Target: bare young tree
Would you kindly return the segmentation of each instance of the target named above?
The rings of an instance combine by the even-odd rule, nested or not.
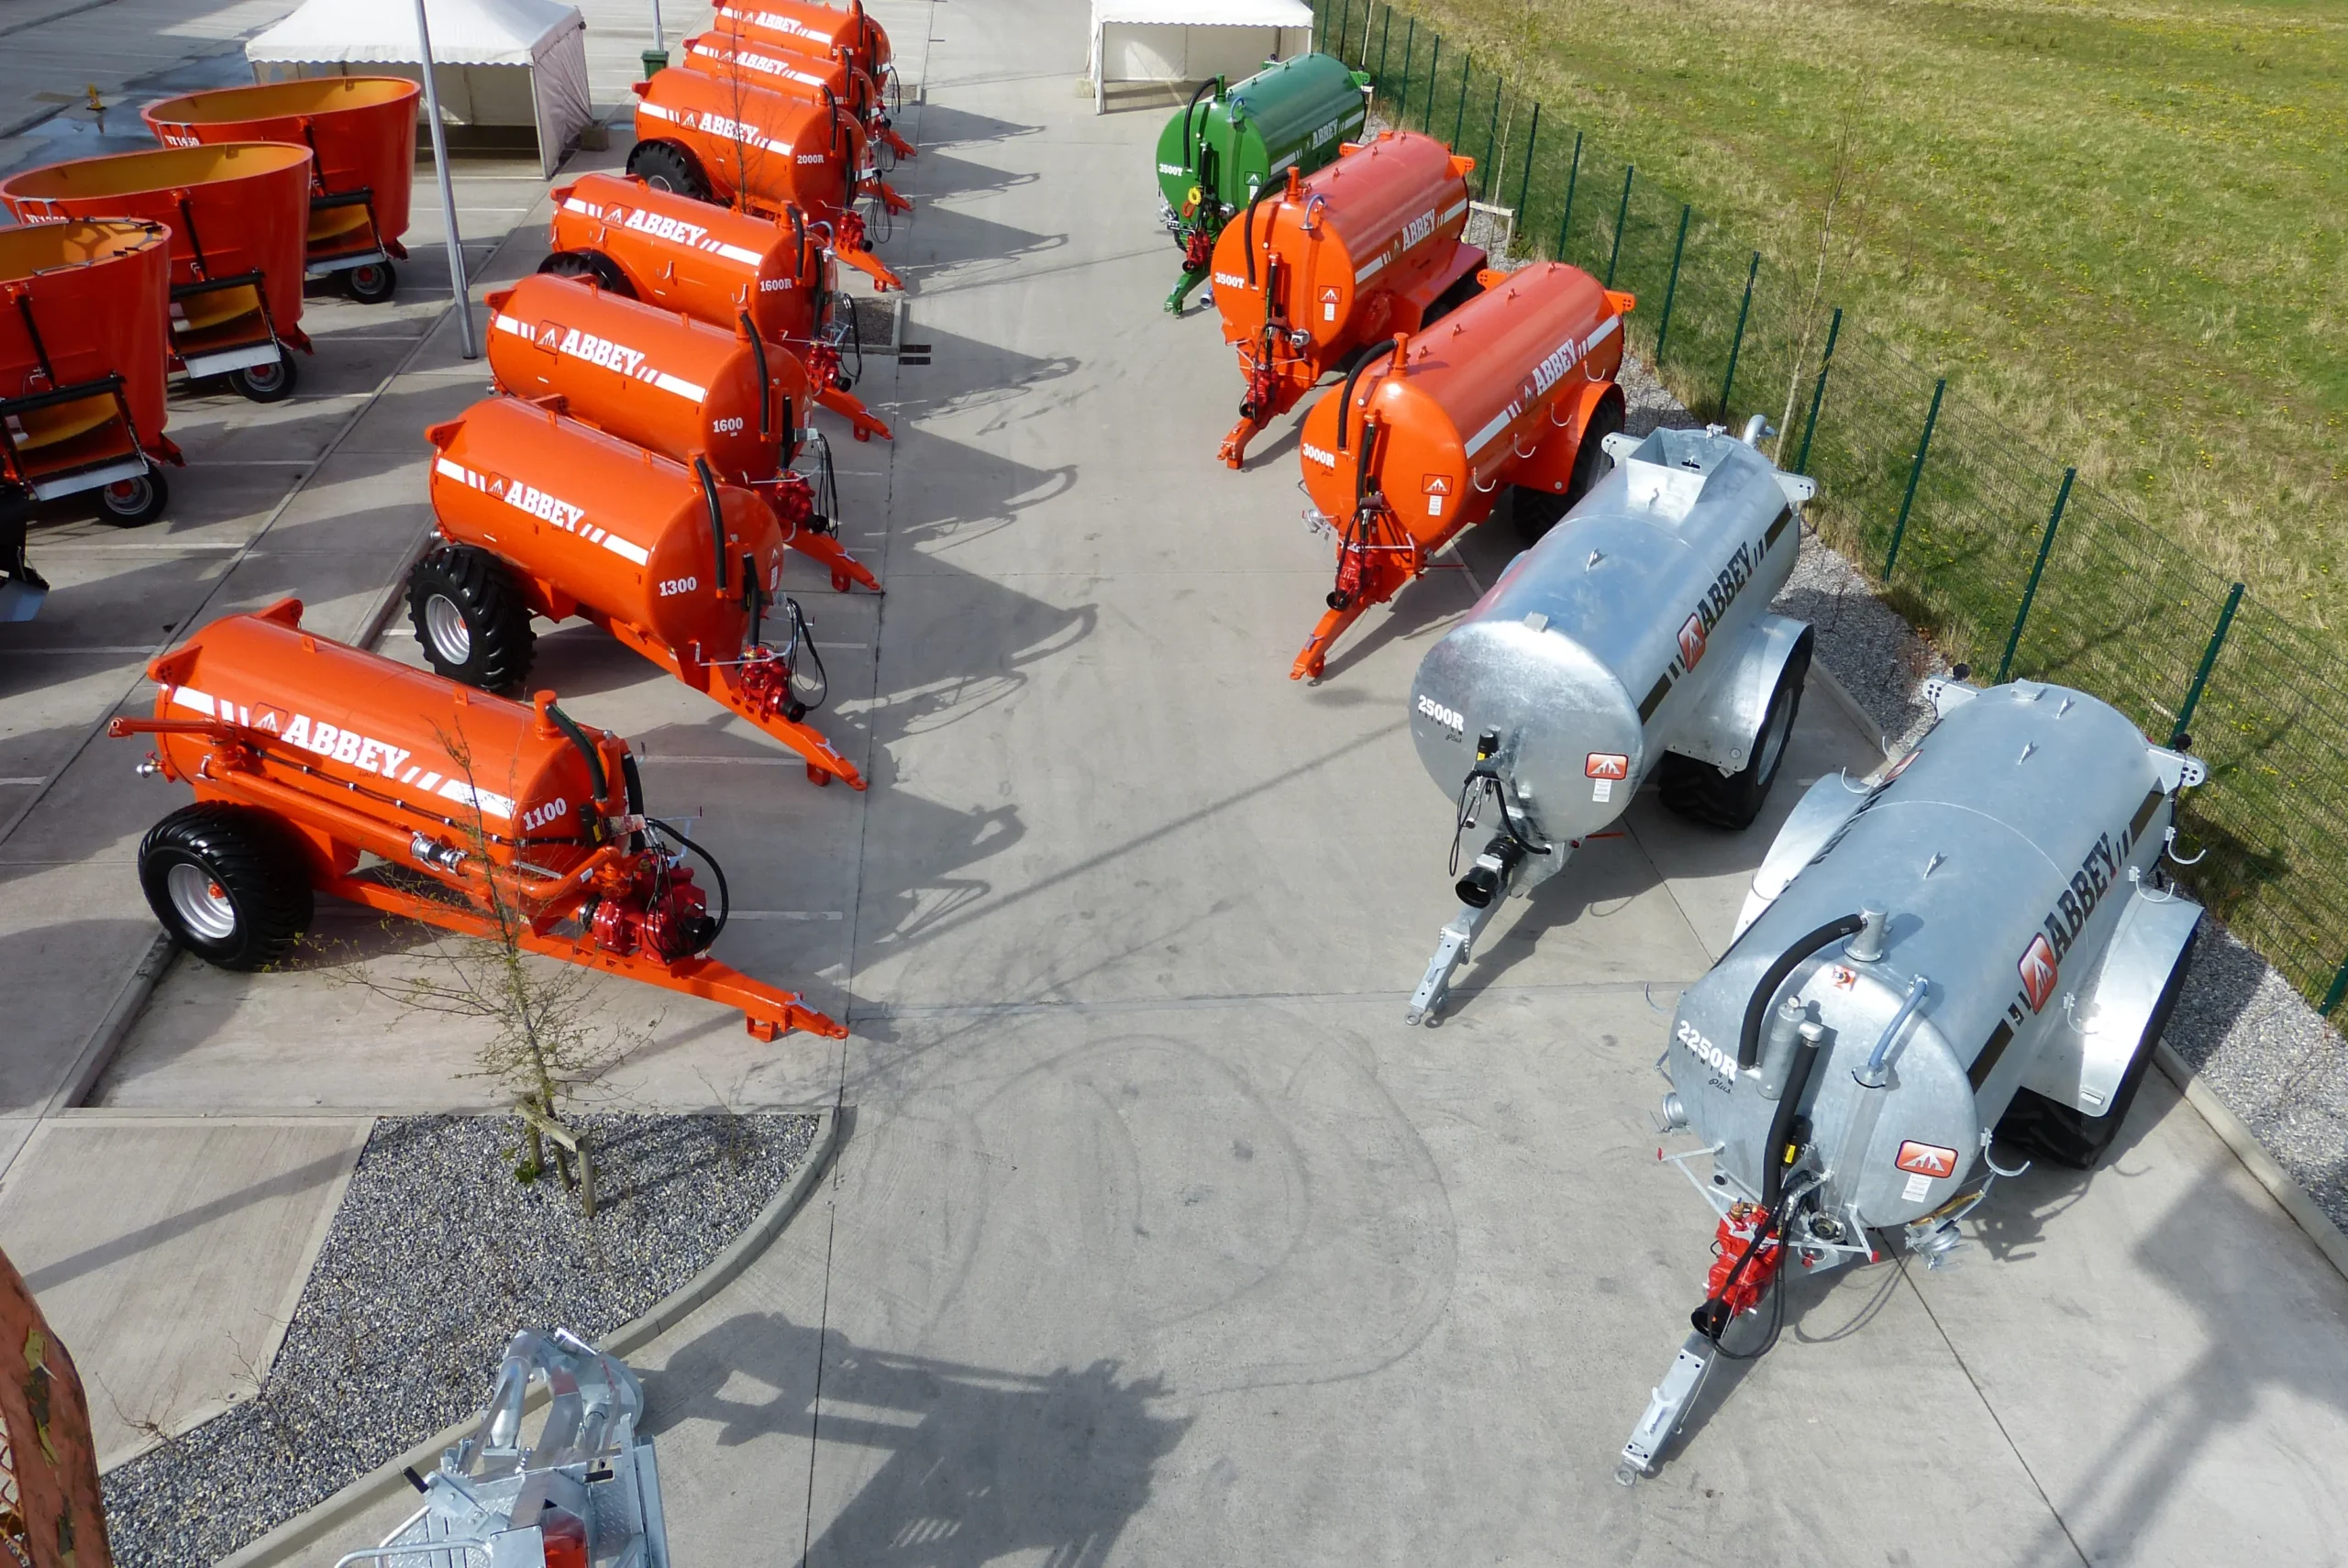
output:
[[[1811,284],[1802,305],[1800,330],[1783,414],[1779,422],[1776,459],[1782,464],[1805,376],[1812,371],[1808,357],[1822,316],[1830,271],[1838,271],[1854,259],[1866,232],[1867,184],[1864,123],[1868,106],[1868,89],[1863,80],[1855,80],[1839,115],[1834,152],[1820,206]]]

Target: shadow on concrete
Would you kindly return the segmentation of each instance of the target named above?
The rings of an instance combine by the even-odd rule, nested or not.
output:
[[[83,1275],[134,1257],[146,1251],[259,1203],[294,1196],[329,1184],[351,1163],[346,1151],[322,1157],[115,1238],[38,1269],[27,1276],[26,1284],[37,1292],[55,1288]]]
[[[1038,134],[1044,127],[1006,120],[964,109],[929,102],[919,106],[917,127],[922,156],[905,168],[929,169],[930,149],[996,142]]]
[[[925,458],[912,449],[919,441],[943,439],[914,427],[919,422],[991,406],[1009,408],[1020,421],[1034,420],[1042,411],[1024,396],[1029,388],[1067,378],[1080,367],[1072,357],[1036,357],[927,326],[916,312],[908,330],[931,345],[931,363],[901,368],[894,391],[903,423],[898,427],[897,460],[900,468],[917,473],[952,474],[957,491],[969,487],[962,470]],[[968,457],[994,461],[983,448],[965,448]],[[1074,477],[1072,466],[1056,469],[1064,485]],[[980,493],[997,488],[980,475]]]
[[[715,1325],[646,1377],[652,1436],[696,1420],[718,1423],[721,1448],[777,1435],[871,1450],[878,1465],[813,1540],[778,1532],[801,1564],[852,1563],[863,1568],[973,1568],[1019,1556],[1066,1568],[1091,1568],[1104,1562],[1128,1522],[1148,1498],[1157,1463],[1180,1443],[1191,1421],[1152,1410],[1167,1392],[1156,1379],[1125,1379],[1113,1361],[1034,1375],[861,1347],[836,1331],[816,1331],[775,1313],[744,1313]],[[747,1383],[765,1386],[766,1397],[744,1398],[725,1393]]]

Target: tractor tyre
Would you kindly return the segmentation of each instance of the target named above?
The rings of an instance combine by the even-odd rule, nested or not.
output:
[[[1741,831],[1750,826],[1761,811],[1788,751],[1811,655],[1811,637],[1807,629],[1780,672],[1746,766],[1735,774],[1724,774],[1711,763],[1667,752],[1657,767],[1657,780],[1663,804],[1679,816],[1722,830]]]
[[[600,253],[593,251],[567,251],[548,255],[537,269],[539,273],[590,281],[605,293],[629,299],[637,297],[632,283],[613,261]]]
[[[482,548],[443,543],[431,548],[410,571],[407,587],[410,619],[427,663],[441,676],[483,690],[504,690],[526,680],[534,658],[535,636],[529,607],[504,562]]]
[[[1508,500],[1512,525],[1523,547],[1528,547],[1539,542],[1567,513],[1572,503],[1566,492],[1512,484]]]
[[[311,922],[316,906],[304,855],[282,818],[257,807],[206,801],[184,807],[154,826],[143,838],[137,857],[141,888],[159,920],[180,944],[216,966],[238,972],[264,968],[286,957]]]
[[[1624,422],[1623,402],[1618,391],[1606,395],[1592,414],[1578,444],[1566,495],[1567,507],[1578,502],[1614,467],[1614,460],[1604,449],[1604,438],[1623,432]]]
[[[644,179],[649,187],[702,201],[710,200],[709,185],[689,154],[675,145],[659,140],[637,143],[626,161],[626,173]]]
[[[393,299],[396,292],[398,281],[394,268],[389,260],[381,260],[344,271],[339,276],[343,290],[352,301],[364,304],[384,304]]]
[[[2085,1171],[2098,1165],[2116,1140],[2178,999],[2198,935],[2198,928],[2180,951],[2110,1105],[2102,1114],[2091,1116],[2072,1105],[2055,1102],[2027,1088],[2019,1088],[1997,1128],[1997,1134],[2056,1165]]]
[[[236,391],[249,401],[265,404],[282,402],[291,395],[298,382],[297,370],[290,350],[281,347],[278,359],[274,362],[240,369],[230,373],[229,379]]]
[[[159,518],[169,502],[169,487],[162,470],[151,467],[145,474],[108,485],[97,491],[99,519],[112,525],[125,528],[143,525]]]

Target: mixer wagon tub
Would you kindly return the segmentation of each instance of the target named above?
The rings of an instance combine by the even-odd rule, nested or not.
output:
[[[1883,1256],[1893,1238],[1934,1268],[1966,1242],[1959,1226],[2007,1176],[1992,1148],[1998,1138],[2064,1166],[2092,1168],[2112,1146],[2178,996],[2201,911],[2165,878],[2179,792],[2204,780],[2205,765],[2181,750],[2152,745],[2126,717],[2087,693],[2025,681],[1979,691],[1961,682],[1927,681],[1935,726],[1870,784],[1829,776],[1804,795],[1756,871],[1729,952],[1681,996],[1660,1067],[1671,1084],[1661,1121],[1701,1146],[1672,1156],[1716,1215],[1715,1254],[1687,1338],[1623,1450],[1617,1479],[1629,1485],[1655,1468],[1719,1358],[1754,1359],[1776,1341],[1788,1265],[1811,1274]],[[1761,1316],[1766,1300],[1773,1324],[1736,1350],[1723,1344],[1733,1324]],[[1708,1155],[1709,1182],[1689,1167]]]
[[[305,146],[246,141],[157,149],[74,160],[26,171],[0,182],[0,200],[22,224],[44,224],[71,219],[133,218],[161,224],[171,232],[170,350],[174,365],[194,381],[227,374],[240,393],[255,402],[274,403],[291,394],[296,380],[290,347],[313,351],[300,326],[313,155]]]
[[[138,876],[156,917],[183,946],[216,966],[249,972],[285,959],[313,919],[315,892],[737,1007],[753,1036],[770,1042],[792,1028],[838,1039],[847,1031],[792,993],[765,985],[706,955],[726,923],[725,878],[710,854],[646,812],[635,759],[621,737],[574,723],[542,691],[530,706],[494,697],[303,630],[299,601],[215,622],[149,667],[158,690],[154,717],[112,719],[110,735],[155,734],[159,745],[138,771],[192,785],[196,800],[151,828],[138,847]],[[683,857],[698,856],[714,877],[716,913]]]
[[[1667,807],[1710,826],[1742,830],[1756,817],[1782,764],[1811,656],[1811,629],[1766,609],[1789,574],[1800,546],[1798,510],[1815,491],[1811,480],[1778,471],[1754,447],[1766,427],[1755,418],[1741,441],[1720,431],[1658,430],[1642,440],[1611,434],[1603,445],[1621,462],[1555,528],[1512,564],[1465,618],[1429,650],[1414,678],[1409,723],[1422,766],[1458,807],[1450,857],[1460,903],[1405,1011],[1407,1022],[1438,1021],[1452,977],[1499,905],[1556,877],[1582,845],[1611,831],[1645,778],[1656,777]]]
[[[148,105],[141,116],[166,148],[243,141],[279,142],[309,147],[315,158],[305,245],[306,277],[336,280],[356,302],[374,304],[391,300],[398,284],[393,260],[407,256],[401,240],[409,225],[415,154],[418,83],[397,77],[335,76],[198,92]]]

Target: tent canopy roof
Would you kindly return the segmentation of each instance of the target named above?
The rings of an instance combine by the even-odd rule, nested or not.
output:
[[[1259,28],[1310,28],[1313,24],[1312,7],[1303,0],[1093,0],[1092,16],[1095,35],[1103,24],[1134,25],[1226,26]]]
[[[258,61],[416,64],[421,55],[412,4],[404,0],[308,0],[298,10],[246,44],[248,60]],[[426,0],[432,49],[437,65],[529,65],[566,35],[585,27],[579,10],[558,0]]]

